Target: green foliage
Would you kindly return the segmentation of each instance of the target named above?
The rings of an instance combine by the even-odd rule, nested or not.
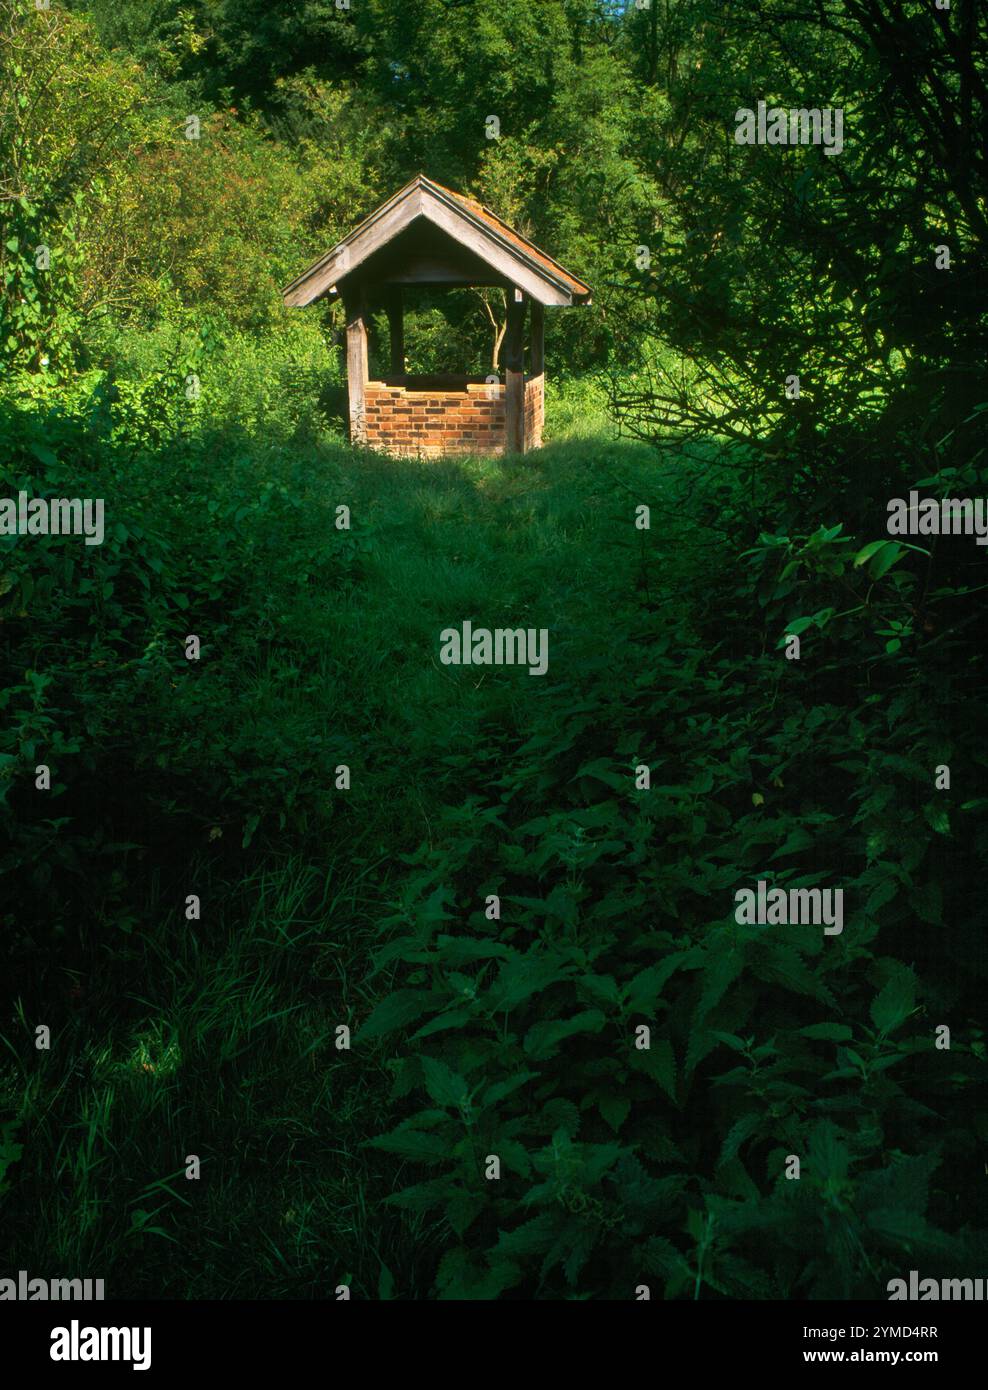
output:
[[[202,0],[33,8],[0,0],[0,460],[5,494],[104,498],[106,538],[0,536],[0,921],[9,991],[0,1075],[0,1185],[9,1268],[100,1267],[123,1289],[159,1296],[322,1296],[339,1282],[366,1298],[631,1298],[642,1281],[667,1299],[871,1299],[918,1261],[928,1275],[974,1268],[983,1244],[984,954],[980,866],[988,852],[981,552],[968,537],[891,538],[885,522],[892,495],[984,496],[983,254],[983,15],[971,6],[963,45],[927,5],[841,2],[806,17],[779,2],[632,7],[581,0],[366,0],[345,13],[326,0],[293,6]],[[594,284],[594,309],[550,319],[547,448],[538,458],[410,464],[341,446],[342,364],[335,311],[286,312],[277,287],[419,169],[481,198]],[[499,295],[423,296],[409,319],[408,360],[421,369],[487,366],[502,323]],[[549,675],[446,669],[434,660],[439,629],[468,613],[548,627]],[[846,152],[745,150],[731,142],[734,110],[759,99],[847,106]],[[738,924],[734,892],[757,881],[845,891],[844,931]],[[173,1172],[191,1126],[215,1181],[192,1202]],[[59,1041],[59,1072],[30,1045],[38,999]],[[947,239],[956,253],[949,277],[932,269],[930,247]],[[351,1054],[334,1045],[341,1020],[355,1033]],[[616,442],[618,428],[671,452]],[[183,914],[193,884],[203,920]]]

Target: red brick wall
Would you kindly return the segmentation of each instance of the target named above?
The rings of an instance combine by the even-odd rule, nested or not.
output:
[[[525,386],[525,451],[542,447],[542,429],[544,414],[544,376],[541,374],[536,377],[527,378]]]
[[[365,388],[366,443],[371,448],[401,456],[449,456],[503,452],[505,437],[503,387],[472,383],[458,390],[438,389],[413,390],[372,381]]]
[[[365,431],[367,447],[399,456],[453,456],[504,452],[505,438],[504,386],[475,382],[449,387],[450,378],[438,378],[426,387],[402,386],[379,381],[368,383],[365,388]],[[525,381],[525,450],[541,447],[544,389],[543,375]]]

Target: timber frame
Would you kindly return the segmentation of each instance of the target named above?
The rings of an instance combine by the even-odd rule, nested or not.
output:
[[[590,304],[591,289],[482,205],[419,174],[283,289],[285,304],[300,307],[325,298],[344,305],[350,441],[397,453],[525,452],[541,445],[544,392],[544,308]],[[503,380],[467,378],[419,379],[405,376],[403,289],[412,286],[436,288],[495,286],[507,291],[507,324],[503,344]],[[368,312],[377,306],[386,309],[390,334],[389,375],[381,382],[368,381]],[[525,374],[526,320],[530,374]]]

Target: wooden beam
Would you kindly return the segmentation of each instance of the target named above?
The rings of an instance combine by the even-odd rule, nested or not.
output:
[[[535,377],[544,374],[544,333],[545,309],[543,305],[534,299],[531,303],[530,349],[531,376]]]
[[[544,347],[544,332],[545,310],[543,305],[533,300],[531,304],[530,336],[529,340],[530,370],[534,400],[534,418],[526,434],[525,447],[527,451],[541,448],[544,422],[544,378],[545,370]]]
[[[525,296],[515,289],[508,291],[507,324],[503,346],[505,371],[505,452],[523,453],[525,449],[524,321],[527,304]]]
[[[423,202],[422,215],[451,236],[457,242],[480,257],[489,266],[536,299],[547,305],[567,306],[573,304],[573,295],[534,270],[523,258],[523,252],[511,252],[490,234],[481,230],[470,222],[463,215],[436,201],[430,199]]]
[[[404,373],[405,367],[404,329],[403,322],[403,296],[400,288],[390,288],[387,294],[386,307],[389,325],[390,347],[390,371],[392,375],[400,375]]]
[[[284,291],[285,305],[300,307],[310,303],[339,281],[346,294],[345,277],[355,271],[364,260],[389,242],[420,215],[422,207],[422,193],[410,184],[351,233],[345,246],[334,247],[292,282]]]
[[[348,289],[345,299],[347,357],[347,371],[350,442],[356,444],[364,443],[366,438],[365,387],[368,377],[367,321],[366,302],[363,286],[359,285]]]

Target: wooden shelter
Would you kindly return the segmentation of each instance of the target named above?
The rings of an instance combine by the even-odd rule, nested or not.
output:
[[[326,296],[341,299],[345,308],[350,437],[353,442],[394,454],[453,455],[479,453],[525,452],[541,446],[544,406],[544,308],[590,303],[591,289],[477,202],[419,175],[395,194],[283,290],[285,304],[302,307]],[[439,288],[497,286],[507,291],[507,322],[503,346],[503,377],[434,376],[416,377],[405,375],[403,292],[406,286]],[[369,312],[386,306],[390,331],[390,372],[382,380],[368,380],[367,324]],[[529,369],[525,371],[526,319]]]

